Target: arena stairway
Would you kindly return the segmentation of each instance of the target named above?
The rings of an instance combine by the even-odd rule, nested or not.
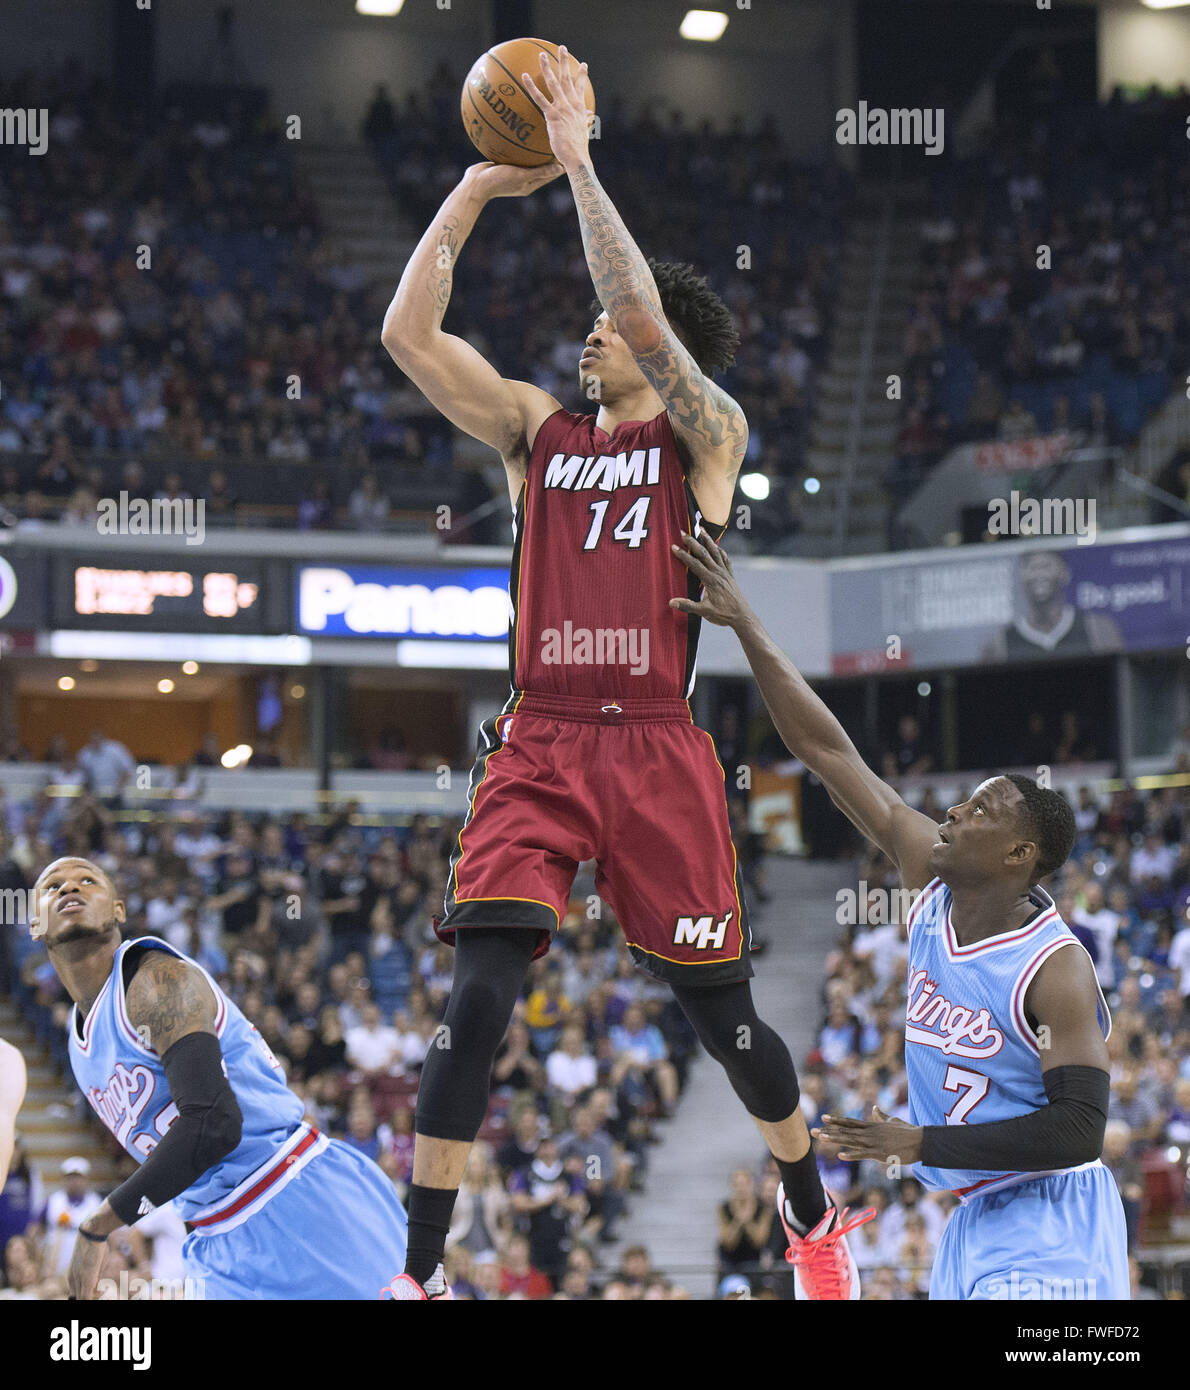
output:
[[[25,1101],[17,1119],[17,1129],[47,1192],[61,1183],[61,1163],[70,1156],[82,1156],[90,1161],[92,1183],[100,1189],[116,1181],[116,1170],[100,1132],[80,1117],[80,1092],[72,1077],[64,1077],[44,1046],[39,1043],[12,998],[0,997],[0,1036],[20,1050],[26,1063],[28,1085]]]
[[[731,1172],[742,1165],[755,1171],[764,1160],[764,1144],[719,1067],[701,1051],[691,1065],[689,1080],[673,1120],[660,1126],[661,1143],[651,1150],[645,1191],[632,1195],[630,1208],[619,1226],[620,1241],[599,1248],[605,1274],[616,1270],[624,1247],[640,1244],[648,1249],[653,1266],[700,1300],[716,1296],[717,1213],[719,1205],[728,1198]],[[838,939],[836,892],[856,878],[854,866],[846,862],[810,862],[773,856],[765,862],[770,900],[762,909],[758,933],[768,941],[767,951],[754,957],[753,993],[759,1015],[784,1038],[800,1071],[806,1054],[815,1044],[821,1021],[821,997],[825,958]]]
[[[369,280],[395,288],[417,241],[409,231],[373,157],[364,145],[356,143],[313,143],[295,142],[300,168],[311,188],[331,250],[345,264],[360,268]]]
[[[798,554],[814,556],[878,553],[886,548],[888,497],[882,479],[893,458],[903,405],[886,397],[886,377],[904,371],[903,342],[918,273],[919,225],[924,212],[924,188],[913,180],[887,181],[870,180],[857,189],[857,207],[843,246],[839,292],[831,326],[829,357],[817,377],[805,472],[819,480],[822,489],[802,503],[803,529],[798,538]]]

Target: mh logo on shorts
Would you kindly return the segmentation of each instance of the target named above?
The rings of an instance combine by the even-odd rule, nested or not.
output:
[[[719,950],[723,946],[728,925],[735,912],[729,912],[721,921],[715,922],[713,914],[705,914],[696,918],[692,916],[682,916],[677,918],[673,942],[678,945],[691,945],[700,950],[712,949]]]

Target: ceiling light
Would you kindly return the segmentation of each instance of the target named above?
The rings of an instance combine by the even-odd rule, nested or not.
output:
[[[691,10],[686,13],[679,30],[681,36],[689,40],[714,41],[721,37],[728,23],[728,16],[721,12],[705,10]]]

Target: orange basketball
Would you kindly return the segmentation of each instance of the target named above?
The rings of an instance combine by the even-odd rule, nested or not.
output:
[[[544,164],[553,159],[543,114],[521,84],[521,74],[527,71],[542,91],[552,98],[552,89],[539,68],[542,50],[558,61],[557,44],[532,38],[521,38],[495,45],[476,61],[465,80],[460,105],[466,133],[485,159],[528,168]],[[587,79],[584,98],[589,112],[595,112],[593,87]],[[577,75],[580,63],[568,53],[570,70]]]

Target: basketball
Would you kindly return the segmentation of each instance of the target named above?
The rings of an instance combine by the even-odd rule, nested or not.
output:
[[[543,51],[558,61],[558,45],[533,38],[521,38],[498,44],[483,54],[470,69],[462,90],[461,113],[468,136],[486,160],[525,167],[536,167],[553,159],[543,114],[521,84],[521,74],[526,71],[550,98],[554,94],[540,70],[539,54]],[[593,113],[595,109],[594,91],[588,78],[585,91],[586,106]],[[577,74],[580,62],[568,53],[571,71]]]

